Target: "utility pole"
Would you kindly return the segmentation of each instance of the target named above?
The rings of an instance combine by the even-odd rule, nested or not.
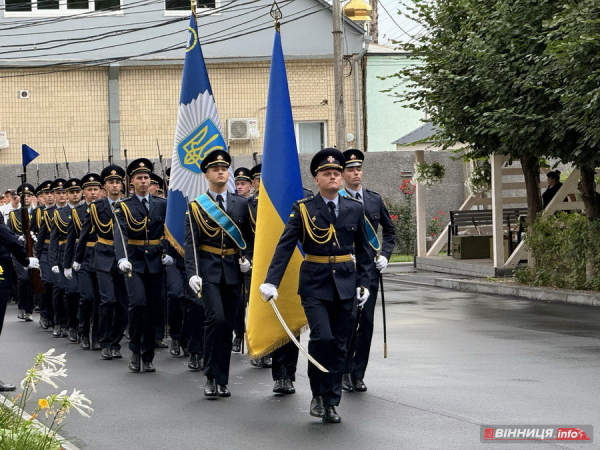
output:
[[[341,151],[345,150],[346,133],[345,120],[344,95],[343,53],[343,34],[342,13],[340,0],[332,0],[333,24],[333,42],[334,64],[334,85],[335,107],[335,115],[336,147]]]
[[[371,14],[371,20],[369,26],[369,34],[372,38],[371,42],[374,44],[378,44],[378,0],[372,0],[370,3],[372,9]]]

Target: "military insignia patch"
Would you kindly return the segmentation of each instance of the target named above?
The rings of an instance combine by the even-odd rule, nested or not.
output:
[[[111,170],[111,175],[115,175],[117,173],[116,170]]]
[[[182,167],[196,174],[202,173],[200,166],[205,156],[210,152],[216,150],[225,150],[226,146],[225,142],[218,128],[210,118],[206,118],[200,125],[178,144],[177,149],[180,163]],[[220,155],[220,159],[224,158]]]
[[[142,162],[140,162],[139,165],[141,167],[145,167],[145,164]]]
[[[352,154],[350,157],[350,159],[354,159],[353,160],[357,158],[356,154]]]
[[[94,181],[94,177],[90,177],[89,179],[90,181]]]
[[[335,159],[334,157],[330,155],[329,157],[328,155],[327,161],[331,163],[332,163],[336,160]]]

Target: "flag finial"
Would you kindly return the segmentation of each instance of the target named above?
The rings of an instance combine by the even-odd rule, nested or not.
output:
[[[283,16],[280,8],[276,1],[274,1],[271,8],[270,13],[271,16],[274,20],[274,26],[277,32],[281,31],[280,30],[280,20]]]
[[[191,11],[195,19],[197,19],[196,6],[197,8],[197,1],[195,0],[190,0],[191,6]]]

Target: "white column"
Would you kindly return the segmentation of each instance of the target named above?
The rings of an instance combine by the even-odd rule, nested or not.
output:
[[[421,257],[426,256],[426,222],[425,199],[425,187],[416,181],[416,217],[417,239],[417,256]],[[415,150],[415,162],[418,164],[424,162],[424,150]]]
[[[490,158],[491,165],[492,187],[492,208],[493,230],[493,252],[492,257],[495,269],[504,268],[503,222],[502,213],[503,210],[502,173],[502,166],[504,159],[502,155],[493,154]]]

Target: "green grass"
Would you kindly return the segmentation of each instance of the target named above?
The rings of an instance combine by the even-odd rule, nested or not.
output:
[[[414,256],[413,255],[403,254],[392,254],[390,260],[390,262],[413,262],[414,258]]]

